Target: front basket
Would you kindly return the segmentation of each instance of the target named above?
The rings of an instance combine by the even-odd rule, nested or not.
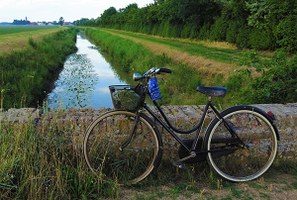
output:
[[[112,100],[114,108],[117,109],[122,110],[133,111],[133,112],[139,109],[141,105],[141,96],[135,91],[135,87],[134,86],[126,85],[110,85],[109,88],[111,95]]]

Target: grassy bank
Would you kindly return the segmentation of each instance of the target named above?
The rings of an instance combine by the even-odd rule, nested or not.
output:
[[[105,29],[112,33],[119,33],[119,34],[132,37],[168,46],[172,48],[186,52],[193,55],[200,56],[216,61],[224,63],[235,64],[239,64],[245,54],[246,50],[241,50],[230,44],[225,42],[219,42],[203,41],[186,39],[170,38],[144,34],[112,29]]]
[[[179,104],[183,101],[183,104],[192,104],[205,102],[205,97],[195,92],[195,88],[202,83],[200,75],[193,69],[188,67],[184,64],[175,63],[167,56],[165,54],[161,55],[156,55],[140,44],[132,41],[109,33],[98,29],[87,29],[86,32],[87,36],[97,45],[98,45],[103,53],[111,63],[113,63],[115,70],[120,76],[120,78],[131,84],[137,84],[132,81],[132,74],[135,72],[143,73],[152,67],[166,67],[172,69],[174,73],[166,75],[159,79],[159,85],[161,89],[162,97],[162,104]]]
[[[186,41],[182,40],[161,38],[148,35],[138,34],[114,30],[98,29],[88,29],[87,34],[95,43],[99,45],[106,54],[111,57],[113,61],[118,62],[116,70],[128,73],[132,73],[136,71],[142,72],[153,66],[158,67],[167,67],[173,70],[174,74],[166,76],[166,81],[160,83],[163,96],[163,103],[168,104],[201,104],[205,102],[205,98],[201,94],[197,94],[195,89],[199,84],[210,85],[221,85],[225,86],[229,89],[228,94],[224,99],[219,99],[218,103],[224,107],[236,104],[279,103],[297,102],[297,91],[296,87],[297,81],[297,56],[291,55],[289,56],[280,50],[271,54],[261,53],[250,50],[240,50],[229,47],[225,44],[220,48],[205,42]]]
[[[60,31],[43,37],[41,41],[30,38],[27,41],[28,47],[8,53],[0,55],[0,71],[1,75],[0,79],[1,85],[1,108],[22,107],[26,107],[31,106],[35,107],[41,104],[44,97],[49,90],[53,81],[54,81],[65,60],[66,56],[75,51],[76,30],[72,29],[64,29]]]

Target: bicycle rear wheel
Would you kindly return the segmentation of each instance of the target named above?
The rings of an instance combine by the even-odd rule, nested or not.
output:
[[[276,129],[267,117],[257,108],[249,106],[237,106],[226,110],[222,114],[223,120],[215,119],[208,128],[206,135],[206,147],[208,151],[207,159],[212,169],[225,179],[235,182],[240,182],[252,180],[258,178],[266,172],[272,164],[276,156],[277,150],[277,140]],[[233,137],[225,123],[236,133]]]
[[[162,153],[161,149],[162,143],[160,136],[153,127],[149,118],[144,115],[140,114],[139,119],[137,121],[137,115],[133,113],[125,111],[112,111],[102,115],[89,126],[85,135],[83,147],[85,159],[90,169],[97,175],[104,179],[111,179],[121,184],[134,184],[142,180],[150,174],[159,164]]]

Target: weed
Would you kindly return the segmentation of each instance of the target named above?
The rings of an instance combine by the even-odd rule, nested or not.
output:
[[[208,182],[211,187],[212,188],[217,190],[221,190],[222,188],[222,180],[218,178],[217,177],[216,173],[215,175],[211,170],[208,176]]]
[[[261,192],[259,193],[261,198],[266,199],[272,199],[269,195],[263,192]]]

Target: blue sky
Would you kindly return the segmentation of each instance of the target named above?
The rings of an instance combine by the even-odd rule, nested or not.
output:
[[[138,7],[143,7],[153,2],[153,0],[0,0],[0,22],[11,22],[15,19],[25,19],[26,16],[31,22],[42,21],[58,21],[61,16],[67,21],[71,22],[83,18],[96,18],[102,14],[104,10],[105,10],[112,6],[116,8],[116,9],[123,8],[132,3],[137,3]]]

